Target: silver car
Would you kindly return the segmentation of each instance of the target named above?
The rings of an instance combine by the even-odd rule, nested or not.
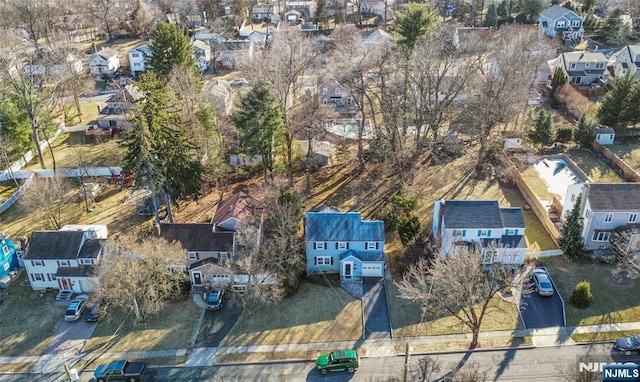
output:
[[[543,268],[536,268],[531,271],[531,277],[536,293],[541,296],[549,296],[553,295],[554,291],[548,272]]]

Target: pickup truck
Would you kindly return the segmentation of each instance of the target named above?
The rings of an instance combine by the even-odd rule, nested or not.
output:
[[[107,364],[101,364],[95,369],[94,376],[96,382],[117,381],[121,381],[136,382],[141,380],[146,367],[146,362],[131,362],[124,360],[119,360],[117,361],[113,361]]]

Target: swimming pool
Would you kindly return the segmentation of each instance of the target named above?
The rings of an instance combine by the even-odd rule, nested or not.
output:
[[[571,185],[581,183],[585,181],[582,177],[575,173],[563,158],[543,158],[535,163],[533,166],[539,176],[546,184],[549,192],[558,195],[562,200],[566,196],[567,188]]]

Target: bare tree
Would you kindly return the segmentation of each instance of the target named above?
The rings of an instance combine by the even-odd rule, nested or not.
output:
[[[127,0],[116,2],[109,0],[84,0],[84,7],[90,15],[91,14],[98,25],[106,35],[109,42],[115,38],[115,33],[118,29],[119,23],[127,19],[128,14],[127,13],[134,10],[137,2],[137,0]]]
[[[596,382],[601,381],[602,376],[602,372],[582,371],[578,368],[579,362],[588,362],[591,360],[586,356],[582,356],[574,363],[572,362],[560,364],[556,369],[559,375],[567,382]]]
[[[61,213],[64,202],[64,198],[68,188],[67,182],[61,176],[56,176],[49,178],[34,178],[25,193],[19,200],[19,205],[25,209],[29,213],[39,213],[52,228],[57,230],[63,225],[61,219]]]
[[[56,24],[58,24],[62,8],[58,6],[53,2],[45,0],[6,0],[1,3],[0,8],[3,15],[2,24],[9,29],[21,29],[26,33],[26,37],[33,45],[36,51],[40,50],[42,40],[48,45],[55,44],[58,40],[55,35],[56,29]]]
[[[517,281],[523,273],[509,270],[505,267],[495,265],[488,271],[480,262],[481,256],[478,250],[459,248],[444,256],[437,256],[431,265],[424,258],[409,266],[401,281],[396,283],[399,289],[401,297],[421,304],[425,317],[435,319],[444,315],[452,316],[472,332],[471,348],[477,347],[480,328],[485,317],[496,313],[501,309],[495,302],[499,292],[504,290],[507,286],[515,288]]]
[[[168,301],[184,299],[182,292],[184,283],[188,282],[188,277],[184,271],[185,263],[185,251],[179,243],[168,243],[163,239],[155,237],[149,238],[139,241],[131,237],[121,237],[115,240],[109,241],[105,246],[105,254],[96,270],[95,276],[99,278],[101,288],[98,296],[107,300],[110,305],[117,306],[134,313],[137,322],[143,322],[149,314],[160,312]]]
[[[610,242],[610,247],[614,254],[617,263],[616,267],[613,271],[613,275],[623,281],[640,278],[640,261],[637,256],[639,245],[639,238],[638,229],[627,226],[616,227],[611,235]]]

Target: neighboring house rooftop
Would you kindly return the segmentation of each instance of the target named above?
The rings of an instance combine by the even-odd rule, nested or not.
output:
[[[640,183],[630,183],[592,183],[587,185],[588,189],[588,198],[590,207],[594,211],[636,211],[640,210]]]
[[[99,56],[105,58],[103,59],[108,60],[113,57],[118,55],[118,51],[115,50],[111,48],[102,48],[102,49],[96,52],[95,54]]]
[[[236,228],[234,223],[232,227],[223,224],[233,218],[237,219],[240,221],[249,222],[259,217],[263,209],[258,205],[258,201],[247,194],[243,192],[237,192],[219,203],[213,216],[211,222],[214,226],[225,225],[222,228],[227,230]]]
[[[29,260],[35,259],[39,260],[54,259],[76,259],[78,255],[85,233],[81,231],[35,231],[32,234],[27,246],[27,250],[22,259]]]
[[[448,200],[444,202],[442,211],[446,229],[471,228],[493,228],[516,227],[525,227],[523,214],[520,208],[501,208],[497,201],[470,201]]]
[[[385,239],[384,230],[384,223],[381,221],[362,221],[360,212],[332,213],[334,212],[309,212],[305,214],[306,219],[305,228],[305,237],[307,241],[365,241],[369,240],[374,241],[381,241]]]
[[[106,103],[133,103],[143,98],[144,94],[140,91],[138,89],[135,85],[129,84],[113,95],[106,100]]]
[[[553,5],[540,13],[540,16],[542,16],[552,20],[556,20],[563,17],[569,13],[573,16],[579,18],[579,16],[574,12],[570,10],[559,5]]]
[[[213,223],[160,223],[160,236],[170,242],[179,242],[188,251],[216,251],[233,252],[234,232],[215,232]]]

